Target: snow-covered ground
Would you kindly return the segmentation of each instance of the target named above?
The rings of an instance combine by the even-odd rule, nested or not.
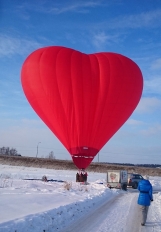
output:
[[[141,228],[140,224],[140,217],[137,203],[138,191],[129,188],[127,192],[120,190],[113,189],[111,190],[106,187],[106,173],[88,173],[88,185],[84,185],[80,183],[75,182],[76,171],[57,170],[0,165],[0,232],[69,232],[81,231],[85,232],[89,231],[96,232],[135,232],[153,231],[157,232],[161,231],[161,177],[150,177],[150,181],[153,186],[153,190],[158,191],[154,195],[154,200],[150,206],[146,226]],[[45,182],[41,181],[42,176],[46,175],[48,179],[54,181]],[[23,180],[25,179],[41,179],[39,180]]]

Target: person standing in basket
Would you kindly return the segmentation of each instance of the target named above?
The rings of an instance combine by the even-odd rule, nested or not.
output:
[[[142,212],[141,219],[141,225],[144,226],[146,222],[148,211],[150,204],[151,201],[153,201],[153,197],[152,192],[153,191],[151,183],[149,181],[149,177],[147,176],[145,176],[143,180],[139,182],[138,186],[138,190],[140,191],[138,199],[138,203],[140,206],[141,214]]]

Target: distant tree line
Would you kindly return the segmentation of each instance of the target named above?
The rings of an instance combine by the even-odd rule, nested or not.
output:
[[[4,155],[9,156],[21,156],[21,154],[19,154],[15,148],[3,147],[1,147],[0,150],[0,155],[2,155],[6,156]],[[45,157],[51,159],[56,159],[56,158],[53,151],[52,151]]]
[[[15,148],[3,147],[1,147],[0,150],[0,155],[14,156],[21,156],[17,151]]]
[[[117,165],[130,166],[146,167],[153,168],[161,167],[161,165],[159,164],[138,164],[124,163],[107,163],[110,164]]]
[[[161,165],[159,164],[137,164],[134,166],[144,167],[148,167],[152,168],[161,167]]]

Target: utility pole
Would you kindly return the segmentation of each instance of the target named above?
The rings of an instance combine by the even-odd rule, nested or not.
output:
[[[37,150],[36,159],[38,155],[38,147],[41,142],[38,142],[37,146]]]

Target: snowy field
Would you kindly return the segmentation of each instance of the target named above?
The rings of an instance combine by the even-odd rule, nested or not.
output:
[[[157,232],[161,231],[161,177],[150,177],[150,182],[152,183],[154,192],[154,200],[150,206],[146,226],[141,228],[140,224],[140,217],[137,203],[138,191],[129,188],[127,192],[120,190],[113,189],[111,190],[106,187],[106,173],[88,173],[88,185],[85,185],[75,182],[76,171],[57,170],[0,165],[0,232],[69,232],[81,231],[86,232],[92,231],[93,232],[138,232],[153,231]],[[44,182],[40,180],[45,174],[48,179],[53,181]],[[23,180],[25,179],[34,179],[32,180]]]

